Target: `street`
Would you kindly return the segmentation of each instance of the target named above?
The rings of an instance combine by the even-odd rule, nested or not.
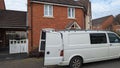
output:
[[[43,59],[41,58],[25,58],[27,59],[22,59],[12,60],[4,61],[0,61],[0,68],[70,68],[65,66],[64,67],[60,66],[51,66],[43,67]],[[120,68],[120,59],[116,59],[114,60],[110,60],[106,61],[98,62],[91,63],[83,64],[83,67],[81,68]]]

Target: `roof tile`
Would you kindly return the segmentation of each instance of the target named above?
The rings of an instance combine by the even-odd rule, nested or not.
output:
[[[7,28],[20,27],[26,27],[26,12],[15,11],[9,10],[0,10],[0,28]]]
[[[92,25],[95,26],[102,24],[105,20],[112,16],[113,15],[108,15],[110,16],[101,17],[103,18],[93,19],[92,21]]]

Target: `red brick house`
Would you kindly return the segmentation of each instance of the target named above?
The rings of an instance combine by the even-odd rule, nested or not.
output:
[[[113,15],[109,15],[109,16],[102,17],[97,19],[93,19],[92,22],[92,29],[95,30],[112,30],[112,26],[114,25],[113,21],[114,23],[114,16]]]
[[[90,29],[91,12],[91,4],[89,0],[28,0],[28,24],[29,28],[28,32],[29,46],[29,50],[31,51],[38,48],[40,39],[40,33],[41,33],[43,29],[48,28],[52,28],[56,30],[73,29]]]
[[[113,31],[118,32],[120,33],[120,14],[118,14],[118,15],[114,17],[114,16],[111,15],[104,17],[92,20],[92,29],[95,30],[109,30]]]
[[[118,32],[120,32],[120,25],[114,25],[113,27],[113,31]]]

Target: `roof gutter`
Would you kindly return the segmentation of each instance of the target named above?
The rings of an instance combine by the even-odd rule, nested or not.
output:
[[[7,29],[12,28],[17,28],[15,29],[20,28],[28,28],[26,27],[0,27],[1,28],[9,28]]]
[[[47,4],[54,5],[63,6],[72,7],[85,9],[84,7],[80,6],[69,5],[59,4],[54,3],[42,2],[35,1],[31,1],[31,2],[36,3]]]

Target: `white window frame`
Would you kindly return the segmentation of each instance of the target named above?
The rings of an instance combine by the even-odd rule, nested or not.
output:
[[[68,18],[75,18],[75,8],[73,7],[68,7]],[[70,9],[70,13],[69,11]]]
[[[47,17],[53,17],[53,5],[45,4],[44,5],[44,16]],[[50,7],[51,7],[51,8],[50,9]],[[47,10],[46,11],[46,9],[47,9]]]

